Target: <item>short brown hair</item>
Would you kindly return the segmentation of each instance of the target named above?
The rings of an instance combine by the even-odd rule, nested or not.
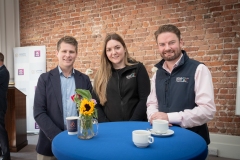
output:
[[[66,36],[62,37],[59,41],[58,40],[57,47],[58,52],[60,50],[60,46],[62,42],[64,42],[72,45],[75,46],[76,52],[78,52],[78,43],[76,39],[74,37],[70,36]]]
[[[4,56],[0,51],[0,61],[4,62]]]
[[[164,25],[160,26],[156,32],[154,34],[157,42],[158,35],[162,34],[160,33],[169,32],[174,33],[178,38],[180,41],[181,37],[181,33],[179,29],[175,26],[170,24],[166,25]]]

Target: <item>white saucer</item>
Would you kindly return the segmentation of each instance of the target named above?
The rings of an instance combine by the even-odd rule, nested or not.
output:
[[[155,136],[162,136],[160,137],[170,136],[174,134],[174,131],[169,129],[168,129],[167,133],[162,133],[164,134],[154,132],[151,128],[150,130],[151,134]]]

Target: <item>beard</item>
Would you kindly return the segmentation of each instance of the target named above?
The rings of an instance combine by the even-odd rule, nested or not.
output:
[[[181,50],[176,50],[178,51],[172,50],[168,50],[170,51],[163,52],[161,53],[161,57],[166,61],[172,61],[176,60],[180,57],[182,53]],[[165,55],[169,53],[174,55],[170,56],[167,56]]]

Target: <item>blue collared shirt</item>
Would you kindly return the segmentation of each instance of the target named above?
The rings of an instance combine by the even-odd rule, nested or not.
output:
[[[71,96],[75,94],[75,88],[76,90],[74,75],[75,73],[73,68],[73,70],[71,75],[67,77],[64,76],[60,67],[58,66],[59,71],[60,75],[61,87],[62,98],[63,110],[63,114],[65,129],[66,127],[66,117],[71,116],[78,116],[76,107],[76,103],[72,101]]]

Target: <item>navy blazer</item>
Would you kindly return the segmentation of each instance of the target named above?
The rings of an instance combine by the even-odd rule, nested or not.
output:
[[[51,148],[51,143],[54,137],[61,132],[64,131],[63,109],[62,100],[61,90],[60,77],[58,67],[46,73],[41,74],[38,81],[35,93],[33,113],[34,113],[34,118],[40,128],[39,137],[38,142],[36,148],[37,153],[47,156],[53,156]],[[78,89],[86,89],[92,91],[92,86],[90,80],[88,76],[76,70],[74,75],[76,87]]]
[[[1,68],[0,66],[0,111],[4,111],[2,112],[6,113],[7,107],[7,93],[9,81],[9,72],[5,66],[4,64]]]

